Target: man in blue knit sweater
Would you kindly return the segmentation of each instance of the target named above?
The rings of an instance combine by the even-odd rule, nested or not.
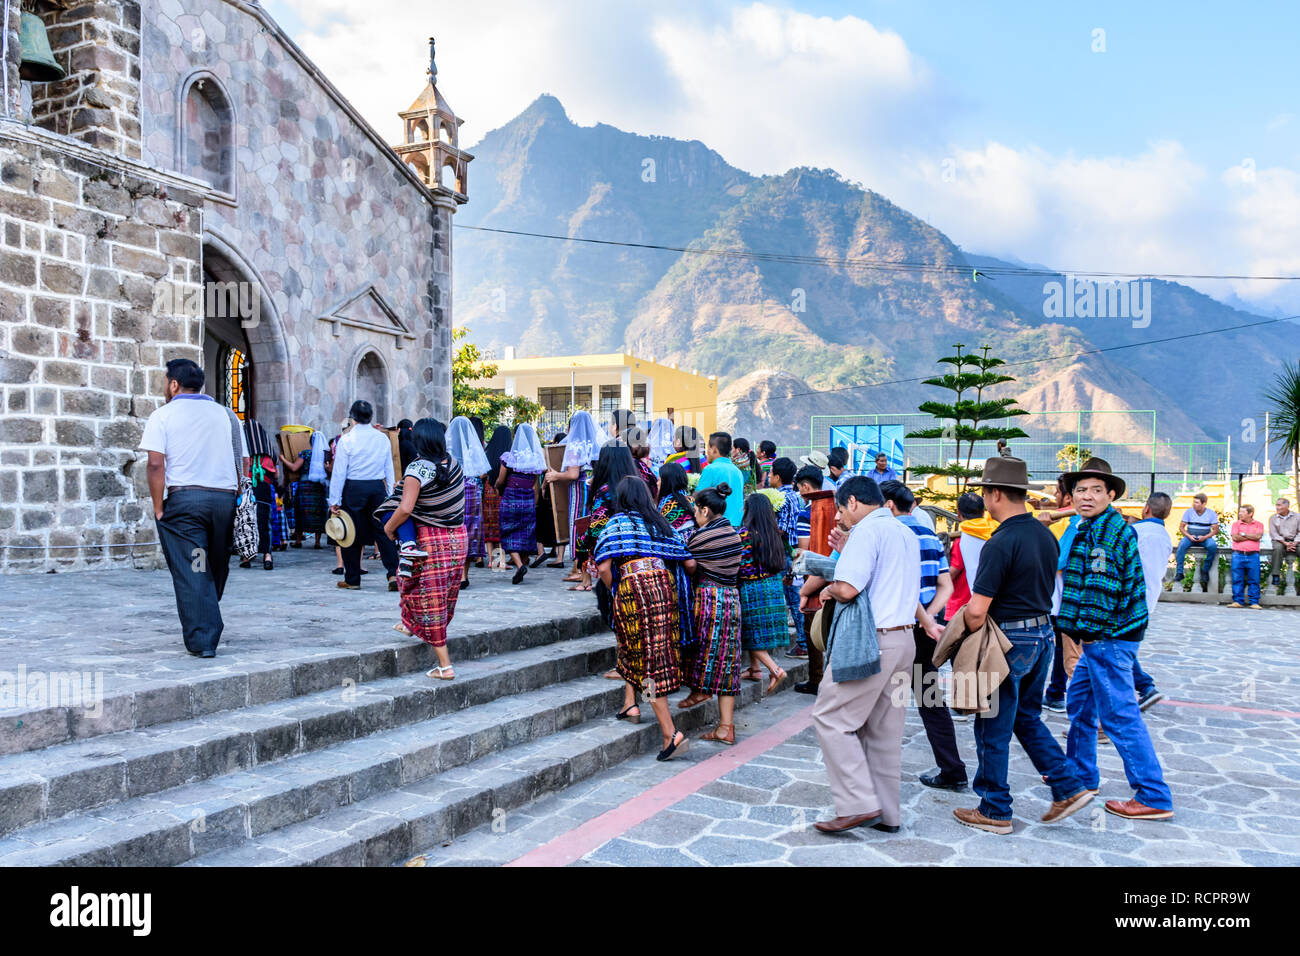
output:
[[[1125,484],[1103,459],[1092,458],[1078,471],[1063,475],[1063,481],[1081,518],[1063,571],[1062,598],[1058,624],[1062,632],[1082,642],[1082,653],[1067,690],[1067,709],[1071,722],[1067,751],[1071,771],[1091,790],[1098,790],[1100,779],[1096,753],[1098,721],[1120,754],[1128,780],[1136,791],[1134,799],[1106,801],[1106,811],[1128,819],[1163,820],[1173,817],[1173,800],[1137,701],[1133,675],[1135,658],[1148,623],[1145,581],[1136,533],[1111,502],[1124,494]]]

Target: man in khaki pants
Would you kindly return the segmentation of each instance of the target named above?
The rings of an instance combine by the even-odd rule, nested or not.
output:
[[[936,640],[943,630],[919,603],[921,566],[919,540],[910,528],[893,519],[875,482],[857,475],[845,481],[836,493],[839,526],[850,531],[847,539],[836,543],[840,553],[833,582],[821,592],[822,600],[847,604],[865,598],[874,617],[875,635],[849,632],[843,626],[835,628],[812,716],[833,794],[836,818],[814,824],[822,832],[835,833],[865,825],[895,833],[900,825],[901,748],[907,696],[890,693],[901,684],[905,687],[915,651],[912,629],[917,618]],[[844,608],[836,607],[836,616],[846,613]]]

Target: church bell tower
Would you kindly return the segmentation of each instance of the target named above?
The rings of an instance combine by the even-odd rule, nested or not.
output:
[[[408,109],[399,114],[404,124],[403,142],[393,148],[435,194],[451,198],[458,205],[468,202],[467,167],[473,156],[459,147],[459,127],[463,121],[457,117],[436,86],[437,76],[434,38],[429,38],[430,58],[426,87]]]

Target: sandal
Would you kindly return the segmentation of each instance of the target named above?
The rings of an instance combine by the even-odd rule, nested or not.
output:
[[[718,742],[729,746],[735,744],[735,731],[734,724],[726,724],[720,723],[715,729],[702,735],[701,739],[705,740]],[[725,728],[727,732],[723,732]]]
[[[593,588],[589,585],[579,585],[568,587],[566,590],[576,592],[590,592]]]
[[[677,705],[681,709],[688,709],[706,701],[712,698],[713,694],[705,694],[693,691]]]
[[[444,667],[440,665],[426,672],[426,676],[432,678],[449,681],[455,679],[454,667],[450,665]]]
[[[783,669],[779,667],[773,673],[764,694],[771,694],[784,681],[787,676],[787,672]]]
[[[408,636],[413,636],[413,633],[400,621],[393,626],[393,630]]]
[[[659,753],[656,759],[659,761],[666,761],[670,760],[684,752],[688,749],[689,741],[681,731],[676,731],[667,747]],[[677,737],[681,738],[679,743]]]
[[[625,680],[620,673],[615,669],[611,669],[602,675],[605,679],[618,680]]]
[[[616,714],[616,719],[629,721],[631,723],[636,724],[640,724],[640,718],[639,705],[633,704],[623,711]],[[631,713],[632,710],[637,710],[636,714]]]
[[[761,668],[755,668],[751,667],[743,671],[740,676],[742,680],[757,682],[762,680],[762,672]]]

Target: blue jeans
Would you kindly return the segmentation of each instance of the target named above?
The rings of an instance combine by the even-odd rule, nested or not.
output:
[[[1154,680],[1141,666],[1137,658],[1135,652],[1132,672],[1137,697],[1140,699],[1150,692],[1155,690],[1155,684]]]
[[[1231,575],[1234,602],[1241,604],[1258,604],[1260,596],[1260,557],[1258,552],[1243,552],[1234,550],[1231,559]],[[1247,586],[1249,590],[1249,600],[1246,599]]]
[[[396,536],[399,542],[406,543],[415,543],[417,539],[417,535],[415,523],[412,518],[408,518],[399,526],[396,532]]]
[[[1217,558],[1217,540],[1213,536],[1200,543],[1206,551],[1206,556],[1202,566],[1200,579],[1202,583],[1208,583],[1210,569]],[[1182,579],[1184,572],[1184,561],[1186,553],[1195,543],[1183,535],[1176,550],[1176,572],[1178,579]]]
[[[1038,772],[1047,777],[1054,801],[1066,799],[1084,789],[1084,785],[1068,767],[1065,755],[1042,719],[1041,709],[1044,685],[1051,668],[1054,634],[1049,624],[1037,628],[1009,630],[1005,633],[1013,646],[1007,657],[1010,673],[998,688],[994,710],[976,719],[974,728],[978,762],[973,788],[981,797],[979,812],[992,820],[1009,820],[1012,816],[1012,801],[1008,780],[1009,746],[1013,732]]]
[[[1050,680],[1044,693],[1044,703],[1051,702],[1064,702],[1067,686],[1067,677],[1064,670],[1063,661],[1062,635],[1055,627],[1055,617],[1053,617],[1054,637],[1053,657]]]
[[[1169,810],[1173,808],[1171,793],[1163,778],[1163,773],[1137,702],[1133,676],[1139,642],[1109,639],[1083,643],[1082,655],[1075,669],[1067,695],[1067,712],[1071,722],[1066,750],[1071,770],[1089,789],[1099,789],[1100,775],[1097,763],[1097,722],[1114,744],[1123,762],[1127,779],[1139,802],[1154,809]]]

